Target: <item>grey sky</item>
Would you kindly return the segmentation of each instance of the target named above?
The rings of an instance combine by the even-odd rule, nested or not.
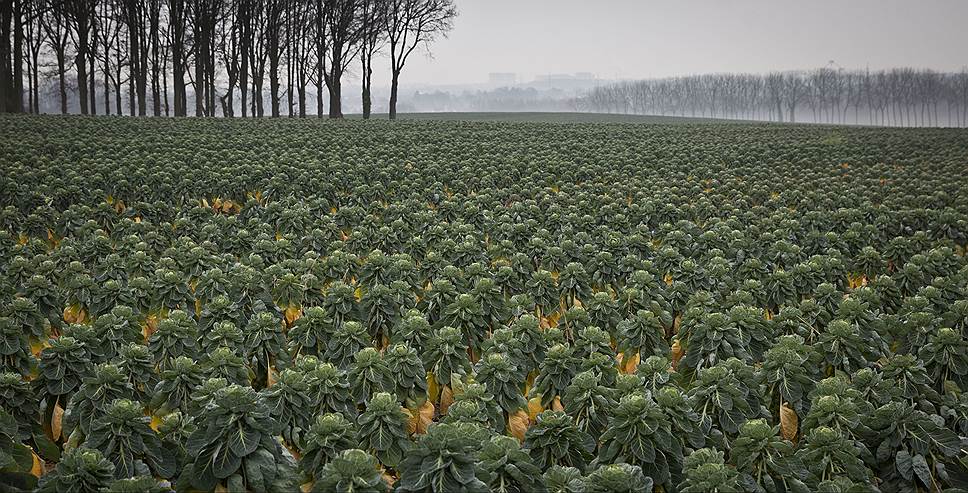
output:
[[[531,0],[455,0],[461,13],[449,37],[433,43],[433,59],[416,52],[404,72],[402,83],[460,84],[486,81],[489,72],[515,72],[527,79],[546,73],[594,72],[600,78],[642,78],[706,72],[754,72],[819,67],[831,60],[846,68],[909,66],[955,71],[968,64],[968,0]],[[383,74],[377,72],[374,81],[381,86]]]

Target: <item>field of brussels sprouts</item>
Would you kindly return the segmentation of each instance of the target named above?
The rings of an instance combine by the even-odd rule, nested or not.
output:
[[[785,125],[489,122],[158,119],[0,116],[0,490],[78,491],[555,492],[769,492],[938,491],[968,486],[968,239],[968,131]]]

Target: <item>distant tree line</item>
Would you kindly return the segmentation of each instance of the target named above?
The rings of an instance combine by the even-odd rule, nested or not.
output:
[[[874,71],[847,70],[826,67],[810,71],[777,72],[764,75],[742,74],[711,74],[614,83],[593,89],[574,103],[582,111],[759,120],[786,122],[848,123],[893,126],[968,126],[968,68],[954,74],[908,68]]]
[[[342,118],[342,77],[358,63],[364,117],[371,116],[372,59],[382,51],[390,58],[390,118],[395,118],[399,78],[411,53],[449,31],[457,12],[452,0],[0,0],[0,112],[40,112],[52,97],[63,114],[74,108],[82,114],[107,114],[197,116],[323,116],[327,98],[329,118]]]

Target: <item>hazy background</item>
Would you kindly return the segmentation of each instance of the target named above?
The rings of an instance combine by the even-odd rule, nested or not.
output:
[[[460,12],[449,38],[432,45],[433,58],[416,53],[403,73],[402,84],[408,88],[486,83],[491,72],[513,73],[521,83],[542,75],[586,72],[602,79],[634,79],[709,72],[761,72],[822,67],[833,59],[839,67],[876,69],[905,66],[955,71],[968,64],[968,1],[962,0],[618,0],[455,0]],[[383,85],[381,72],[374,73],[374,85]]]

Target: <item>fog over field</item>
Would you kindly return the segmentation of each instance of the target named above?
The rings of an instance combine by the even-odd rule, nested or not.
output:
[[[820,0],[805,2],[778,0],[608,0],[592,3],[576,0],[456,0],[460,14],[447,41],[433,46],[433,57],[413,60],[407,84],[446,85],[482,83],[493,72],[512,72],[525,81],[543,74],[590,72],[603,79],[634,79],[723,72],[763,72],[816,68],[833,60],[840,66],[851,69],[909,67],[956,72],[968,64],[967,2],[960,0]]]

